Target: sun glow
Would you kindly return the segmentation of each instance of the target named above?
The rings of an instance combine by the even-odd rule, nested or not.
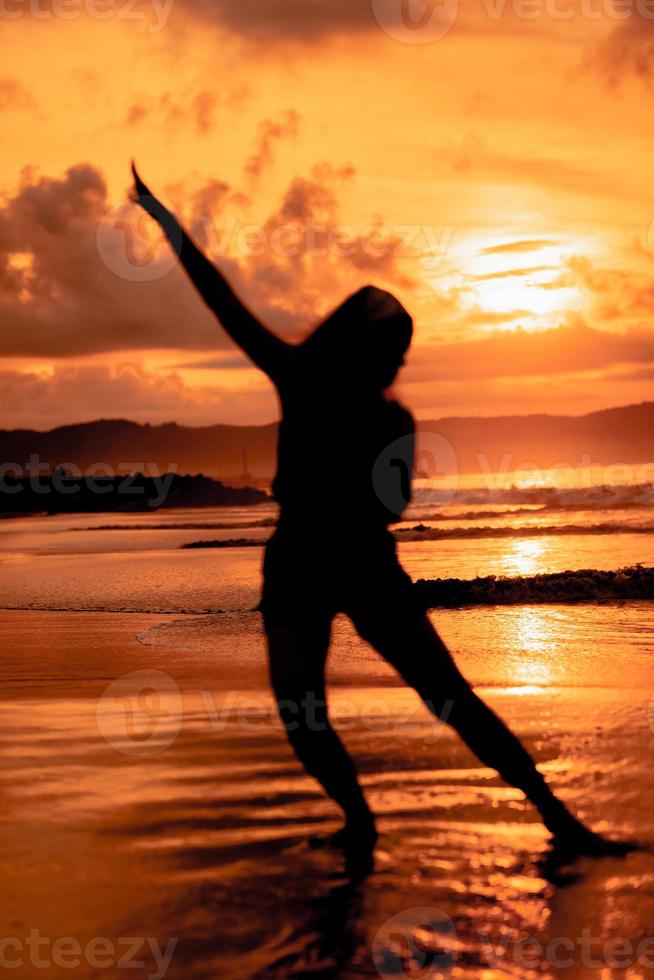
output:
[[[580,304],[582,298],[577,288],[569,284],[566,263],[575,250],[573,246],[554,243],[525,243],[524,251],[512,251],[512,243],[480,249],[466,266],[466,280],[472,302],[490,313],[515,314],[515,320],[507,321],[506,326],[514,325],[529,329],[534,329],[547,325],[547,318]]]
[[[525,239],[514,236],[499,238],[489,236],[470,238],[458,249],[454,250],[446,277],[450,286],[460,291],[465,305],[471,312],[480,311],[482,315],[481,328],[509,330],[513,329],[540,330],[555,326],[561,315],[569,311],[580,310],[584,304],[584,297],[569,268],[569,262],[576,255],[589,255],[597,249],[589,240]],[[483,313],[488,315],[488,325],[483,324]]]
[[[517,539],[511,543],[507,558],[512,575],[530,575],[537,574],[542,566],[542,559],[547,546],[544,540],[540,538]]]
[[[556,643],[546,617],[542,615],[541,611],[533,607],[524,607],[517,611],[514,626],[523,653],[512,664],[512,677],[515,683],[513,690],[522,693],[539,693],[554,683],[557,674],[554,665],[556,658]]]

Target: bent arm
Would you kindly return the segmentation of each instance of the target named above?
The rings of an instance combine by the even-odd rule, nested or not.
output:
[[[132,164],[136,190],[134,200],[158,222],[179,257],[184,268],[202,298],[218,319],[231,338],[245,352],[255,365],[264,371],[278,386],[284,380],[293,347],[276,336],[265,327],[240,300],[222,274],[200,249],[170,211],[152,195]]]

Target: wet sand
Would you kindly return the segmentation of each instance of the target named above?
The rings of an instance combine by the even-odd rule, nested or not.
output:
[[[344,879],[339,855],[307,845],[308,837],[336,829],[339,814],[298,767],[277,724],[268,692],[259,617],[8,611],[0,612],[1,673],[0,730],[3,743],[2,914],[3,955],[24,965],[13,974],[21,977],[124,976],[119,960],[142,962],[130,975],[177,978],[325,976],[654,977],[654,858],[648,852],[599,861],[581,860],[555,877],[538,865],[548,848],[547,836],[523,798],[478,764],[447,728],[437,723],[342,623],[338,627],[331,671],[334,719],[357,760],[381,833],[375,873],[355,888]],[[598,830],[651,842],[653,742],[650,707],[654,687],[646,610],[596,609],[591,649],[582,649],[578,636],[589,636],[589,610],[529,610],[442,613],[435,619],[482,694],[513,725],[561,795]],[[43,941],[36,953],[49,967],[35,965],[29,930]],[[548,657],[547,630],[555,624],[558,645]],[[486,651],[491,643],[499,649],[491,670]],[[480,655],[468,653],[473,635],[479,637]]]

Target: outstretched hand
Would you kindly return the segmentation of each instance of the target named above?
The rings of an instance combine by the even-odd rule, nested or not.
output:
[[[141,178],[137,170],[134,162],[132,162],[131,167],[134,180],[134,187],[130,195],[130,199],[141,207],[156,220],[160,221],[165,211],[164,205],[155,197]]]
[[[132,160],[131,168],[134,179],[136,193],[140,195],[150,195],[149,189],[144,183],[137,170],[135,162]]]
[[[224,276],[185,230],[173,212],[154,196],[141,178],[133,161],[132,164],[134,186],[130,198],[156,220],[184,269],[209,308],[217,317],[230,336],[277,385],[287,375],[290,346],[270,332],[249,310],[236,295]]]

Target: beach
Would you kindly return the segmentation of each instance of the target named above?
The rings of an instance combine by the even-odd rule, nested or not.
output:
[[[258,601],[261,547],[232,547],[203,551],[184,550],[183,545],[202,539],[261,537],[261,529],[242,526],[271,516],[267,507],[253,509],[30,518],[3,522],[0,568],[1,731],[3,750],[2,908],[5,966],[21,977],[122,976],[131,958],[136,976],[180,978],[315,976],[654,977],[654,858],[647,852],[547,868],[548,836],[521,795],[484,768],[339,618],[329,665],[331,717],[355,757],[381,832],[374,874],[359,884],[347,882],[338,853],[309,842],[338,828],[338,812],[304,773],[288,748],[270,697]],[[646,600],[614,603],[530,604],[434,610],[429,614],[477,690],[514,728],[560,795],[598,832],[651,844],[654,676],[651,667],[654,606]],[[609,514],[619,533],[533,536],[400,543],[399,554],[412,577],[522,575],[578,568],[610,569],[654,561],[650,536],[632,530],[647,517],[631,508]],[[535,521],[525,513],[492,517],[494,525]],[[588,509],[574,517],[581,525],[607,519]],[[432,526],[471,525],[451,513]]]

